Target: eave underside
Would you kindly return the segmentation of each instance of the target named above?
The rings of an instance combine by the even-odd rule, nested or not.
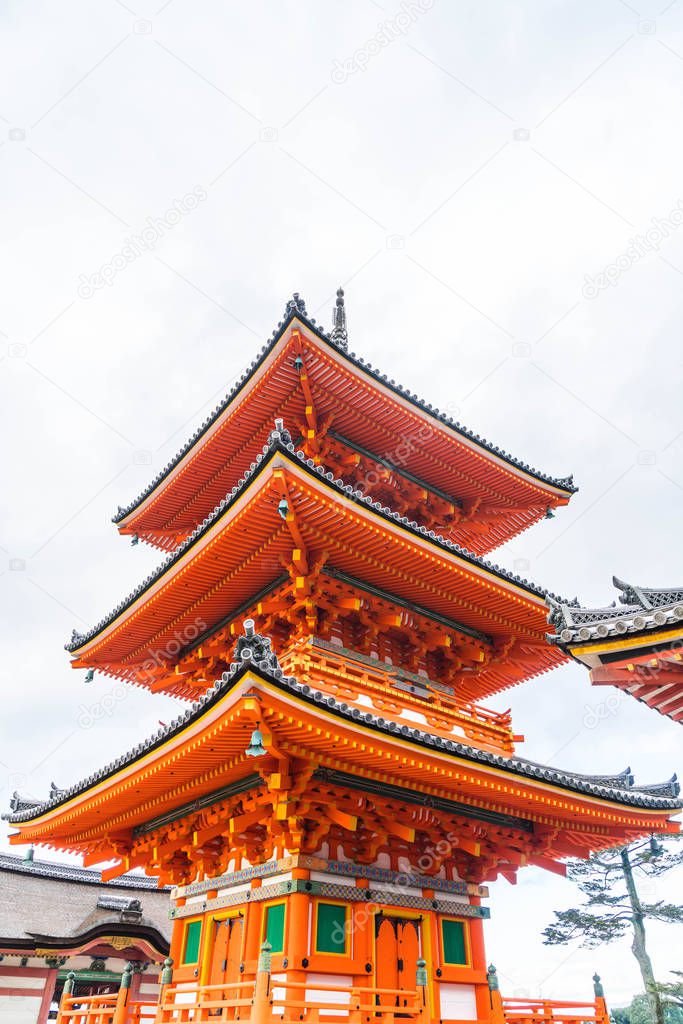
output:
[[[625,842],[652,831],[673,831],[671,802],[651,800],[652,808],[630,806],[608,799],[537,781],[499,767],[428,752],[408,736],[391,740],[378,729],[340,720],[337,713],[251,676],[218,714],[220,701],[203,718],[201,731],[190,721],[174,739],[99,785],[32,821],[15,822],[21,833],[12,841],[32,841],[86,854],[88,864],[119,857],[118,872],[140,865],[166,882],[191,881],[198,873],[220,874],[237,855],[257,864],[273,856],[277,848],[312,853],[330,839],[341,844],[350,858],[369,864],[382,849],[409,859],[455,829],[459,863],[452,862],[459,876],[481,881],[529,862],[546,866],[558,859]],[[261,728],[267,753],[256,760],[244,756],[253,726]]]
[[[677,722],[683,722],[683,658],[677,650],[654,653],[650,651],[639,656],[637,652],[623,659],[603,661],[590,670],[590,680],[595,685],[610,685]]]
[[[306,608],[314,606],[322,570],[329,567],[358,581],[367,589],[378,588],[401,603],[417,603],[429,614],[461,623],[464,628],[488,636],[498,654],[472,682],[462,676],[463,699],[477,700],[561,663],[567,656],[546,644],[544,607],[536,596],[507,584],[448,553],[424,535],[418,537],[364,505],[345,499],[323,479],[294,462],[271,459],[256,476],[235,507],[146,590],[128,608],[77,651],[74,667],[91,667],[120,678],[190,697],[179,663],[198,636],[227,626],[234,615],[233,634],[255,599],[280,582],[285,572],[299,600],[302,631],[315,633],[306,623]],[[278,504],[287,501],[287,516],[278,515]]]

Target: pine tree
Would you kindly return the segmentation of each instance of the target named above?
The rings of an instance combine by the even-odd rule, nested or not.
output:
[[[646,943],[645,921],[655,920],[667,923],[683,923],[683,906],[661,899],[648,904],[641,900],[636,883],[637,876],[658,878],[673,868],[683,864],[683,851],[667,851],[653,836],[649,841],[603,851],[584,861],[573,861],[568,864],[568,877],[575,882],[585,898],[584,905],[555,913],[555,920],[543,932],[545,944],[565,944],[578,939],[583,945],[591,948],[614,940],[630,932],[632,936],[632,952],[638,963],[643,981],[651,1018],[653,1024],[666,1024],[660,987],[656,982]]]

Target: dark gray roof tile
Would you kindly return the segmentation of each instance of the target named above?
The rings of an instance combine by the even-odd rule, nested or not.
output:
[[[679,799],[680,787],[675,777],[660,785],[634,786],[630,768],[611,776],[582,774],[558,769],[518,757],[506,758],[455,740],[447,740],[415,727],[387,721],[381,716],[352,707],[297,681],[295,677],[284,676],[276,655],[272,652],[270,639],[254,633],[252,620],[246,620],[245,635],[238,639],[230,669],[189,710],[161,729],[124,756],[125,764],[131,764],[140,756],[176,735],[190,722],[199,719],[206,710],[231,689],[249,668],[307,702],[324,704],[340,718],[356,722],[361,721],[372,728],[384,733],[398,733],[427,748],[446,749],[455,755],[476,764],[495,766],[518,776],[544,781],[581,793],[588,793],[623,804],[649,809],[678,809],[683,805]],[[31,820],[88,789],[93,784],[106,778],[120,767],[120,759],[65,790],[58,790],[42,803],[2,816],[13,824]]]
[[[348,361],[404,397],[465,438],[474,442],[511,465],[523,470],[542,482],[574,494],[577,489],[574,484],[572,475],[565,477],[554,477],[532,467],[472,431],[420,398],[409,390],[389,379],[367,361],[346,350],[345,344],[333,334],[326,332],[302,311],[300,301],[298,307],[291,299],[287,307],[285,320],[278,323],[277,329],[273,331],[270,341],[266,344],[211,415],[207,417],[176,454],[137,497],[125,506],[120,506],[111,521],[118,523],[124,519],[148,497],[178,464],[230,404],[278,342],[293,319],[298,318],[322,341],[339,350]]]

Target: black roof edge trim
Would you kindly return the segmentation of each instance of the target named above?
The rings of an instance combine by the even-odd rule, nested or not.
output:
[[[579,491],[571,476],[563,478],[551,476],[520,461],[510,454],[441,412],[408,390],[398,385],[353,352],[349,352],[334,342],[331,337],[299,310],[290,312],[278,325],[268,341],[240,377],[237,383],[164,468],[131,502],[112,517],[112,522],[118,524],[130,516],[157,488],[180,463],[240,393],[280,340],[291,323],[297,318],[319,339],[358,369],[363,371],[417,408],[431,416],[439,422],[508,464],[534,478],[541,483],[563,490],[570,495]]]
[[[244,488],[258,478],[277,452],[287,457],[314,478],[324,480],[342,495],[359,506],[369,508],[388,522],[399,525],[414,535],[430,540],[449,553],[457,555],[472,565],[492,573],[503,581],[520,587],[543,601],[549,597],[559,602],[570,603],[563,598],[479,556],[431,530],[411,524],[408,520],[334,477],[332,473],[318,467],[292,444],[284,444],[278,438],[262,448],[249,469],[226,496],[176,550],[168,554],[155,570],[110,612],[85,634],[78,634],[75,630],[71,641],[65,644],[65,649],[73,653],[96,636],[150,588],[165,572],[200,540],[204,533],[223,517],[241,495]]]
[[[683,804],[677,797],[649,797],[659,802],[648,804],[647,796],[636,787],[628,791],[615,792],[615,788],[589,780],[595,778],[540,765],[515,756],[507,757],[476,748],[464,743],[427,733],[415,726],[386,721],[382,716],[349,707],[332,696],[319,693],[292,677],[288,677],[278,667],[277,674],[258,665],[250,658],[232,666],[199,701],[167,726],[101,770],[67,790],[59,791],[59,797],[53,802],[47,801],[35,807],[32,814],[26,811],[6,816],[11,824],[26,823],[53,810],[115,774],[180,733],[188,725],[197,721],[234,688],[248,671],[284,693],[294,695],[308,705],[325,708],[330,714],[345,721],[350,720],[382,735],[391,735],[434,751],[450,754],[474,764],[492,767],[514,776],[547,783],[561,789],[598,797],[623,806],[639,806],[647,810],[679,810]]]

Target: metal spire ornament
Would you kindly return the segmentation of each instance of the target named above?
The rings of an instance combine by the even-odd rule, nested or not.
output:
[[[346,314],[343,289],[340,287],[337,291],[336,303],[333,312],[333,327],[330,336],[332,341],[345,350],[347,349],[348,343],[348,335],[346,323]]]

